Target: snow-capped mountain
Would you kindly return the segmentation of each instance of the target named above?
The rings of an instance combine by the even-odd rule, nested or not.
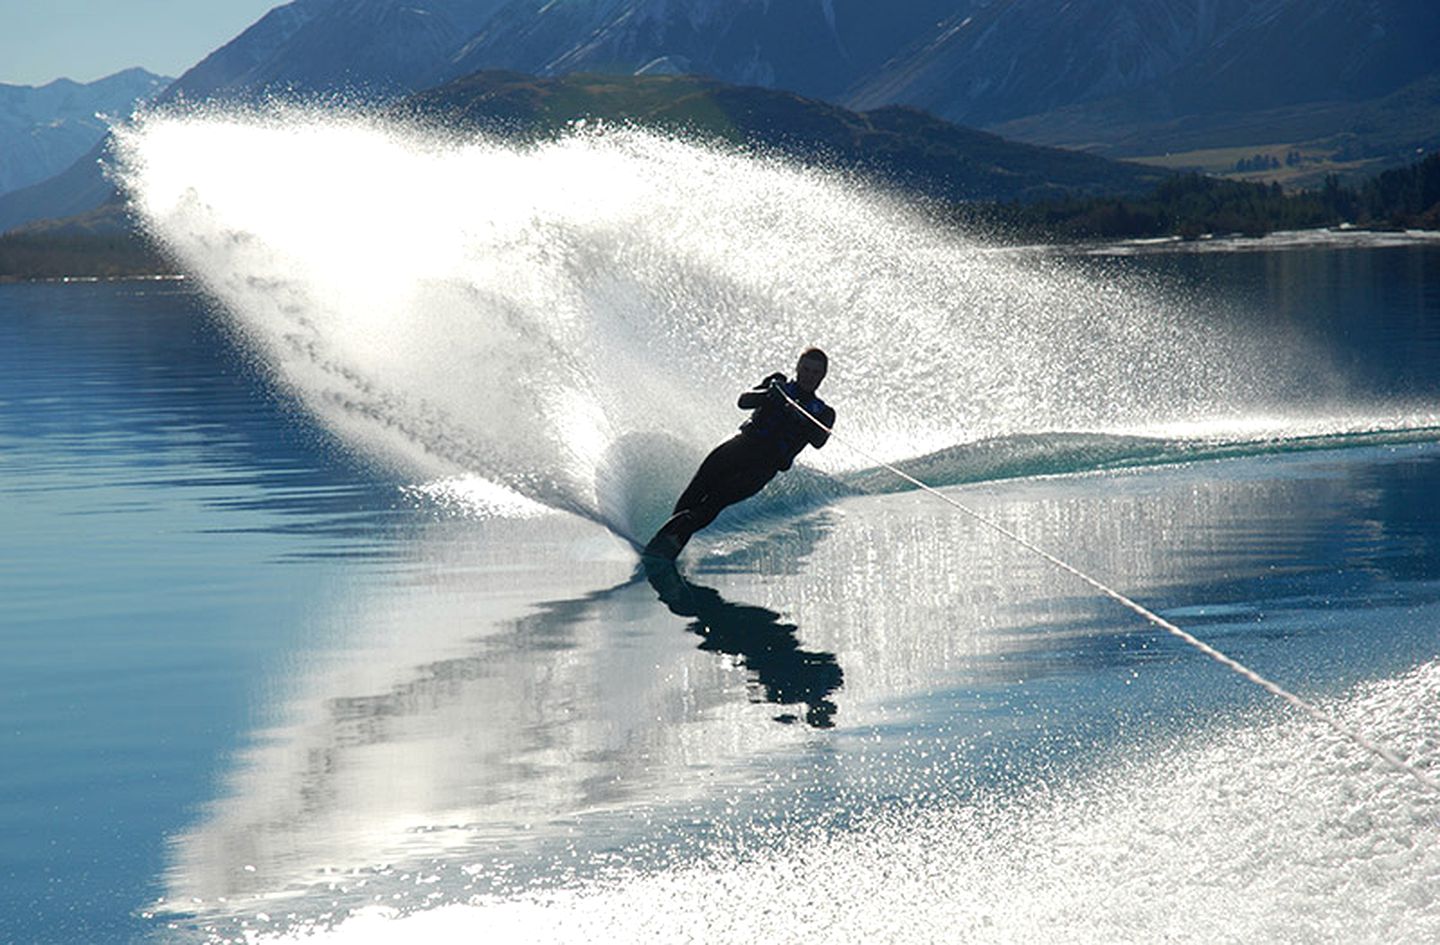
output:
[[[84,85],[64,78],[39,87],[0,84],[0,193],[12,191],[52,176],[64,170],[103,138],[109,129],[103,116],[123,117],[129,115],[138,103],[151,99],[172,80],[134,68]]]

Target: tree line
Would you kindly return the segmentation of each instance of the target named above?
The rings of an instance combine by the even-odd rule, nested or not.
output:
[[[1331,174],[1320,189],[1287,193],[1279,185],[1226,180],[1193,173],[1169,178],[1148,195],[1137,197],[1067,197],[1027,204],[1017,202],[954,206],[955,219],[988,227],[1015,238],[1048,240],[1165,237],[1195,238],[1209,233],[1261,236],[1274,231],[1350,225],[1373,228],[1440,229],[1440,154],[1434,154],[1408,167],[1387,171],[1352,187]]]
[[[77,278],[122,278],[162,274],[174,271],[145,238],[132,232],[119,231],[102,233],[85,232],[71,233],[17,232],[0,235],[0,282]]]
[[[1275,231],[1347,225],[1377,228],[1440,229],[1440,154],[1433,154],[1410,166],[1382,173],[1356,186],[1347,186],[1332,174],[1318,190],[1287,193],[1277,184],[1248,183],[1190,174],[1168,178],[1148,195],[1137,197],[1067,197],[1031,203],[954,204],[948,209],[951,221],[997,233],[1004,238],[1042,241],[1160,237],[1197,238],[1206,234],[1263,235]],[[85,277],[122,278],[175,271],[143,236],[127,232],[87,233],[16,232],[0,236],[0,281]]]

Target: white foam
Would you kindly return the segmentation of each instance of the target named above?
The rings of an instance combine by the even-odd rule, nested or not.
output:
[[[552,510],[511,490],[477,476],[459,476],[428,481],[408,488],[406,492],[424,501],[427,505],[458,514],[479,518],[531,518],[550,513]]]

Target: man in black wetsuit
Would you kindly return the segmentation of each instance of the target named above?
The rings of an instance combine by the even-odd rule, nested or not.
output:
[[[808,444],[820,449],[830,436],[809,418],[813,417],[827,428],[833,427],[836,413],[815,394],[828,369],[828,357],[818,348],[809,348],[800,355],[793,382],[780,373],[769,375],[756,387],[739,395],[738,407],[754,412],[735,436],[715,448],[702,463],[694,477],[675,504],[673,514],[646,546],[645,554],[674,559],[695,532],[709,525],[724,508],[757,493],[780,471],[789,469],[795,457]],[[799,404],[808,417],[794,405]]]

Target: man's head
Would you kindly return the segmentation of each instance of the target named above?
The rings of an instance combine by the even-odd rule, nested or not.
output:
[[[813,394],[823,380],[828,370],[828,357],[821,349],[812,347],[807,349],[800,355],[796,368],[796,382],[799,389],[806,394]]]

